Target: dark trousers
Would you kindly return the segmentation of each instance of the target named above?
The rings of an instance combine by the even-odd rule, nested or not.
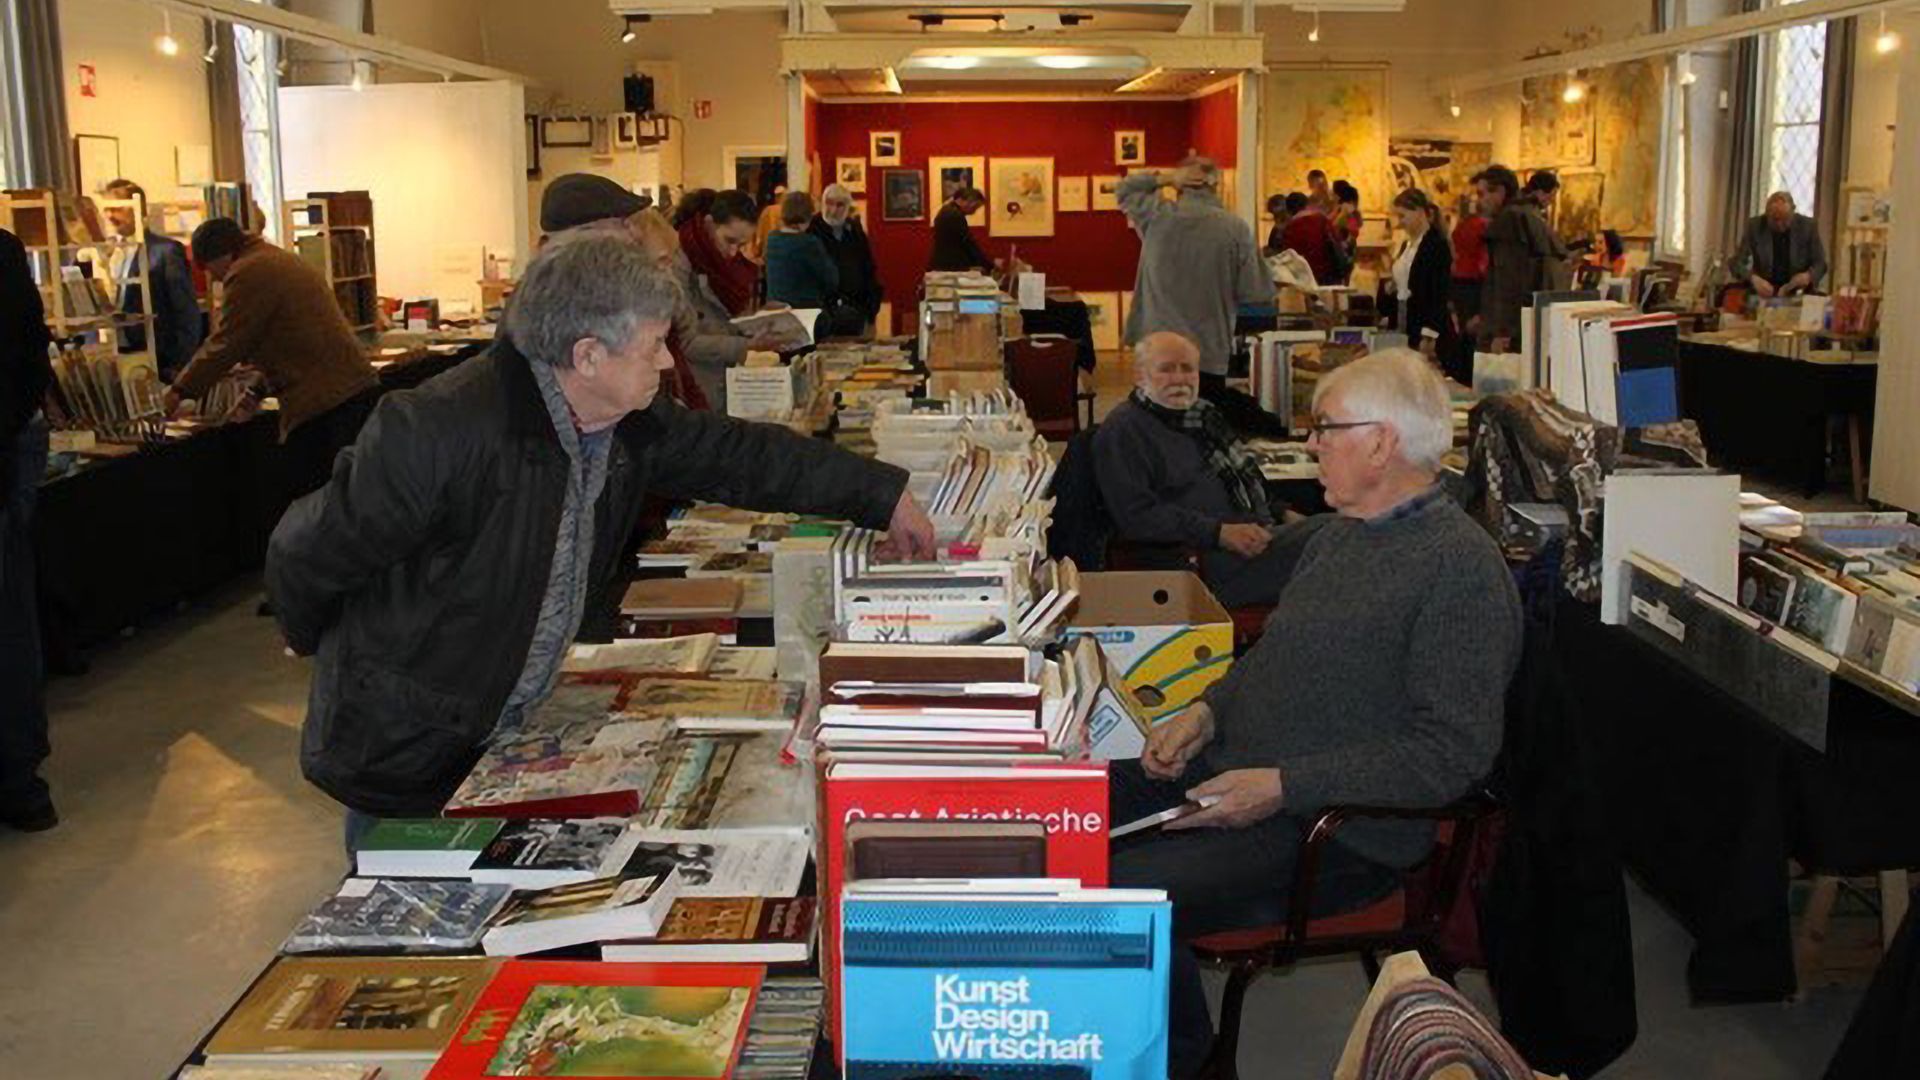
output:
[[[1110,857],[1110,883],[1115,887],[1165,889],[1174,907],[1174,936],[1181,941],[1210,933],[1269,925],[1282,919],[1307,823],[1285,812],[1242,829],[1151,830],[1116,841]],[[1170,1075],[1177,1079],[1191,1076],[1204,1061],[1214,1033],[1197,960],[1189,948],[1178,947],[1173,951],[1170,994]],[[1357,856],[1335,842],[1322,858],[1315,895],[1317,915],[1353,910],[1390,893],[1399,883],[1399,873]],[[1148,778],[1137,761],[1115,761],[1110,770],[1110,820],[1120,825],[1183,803],[1188,790],[1215,774],[1192,767],[1176,782]]]
[[[1452,278],[1450,285],[1450,305],[1459,330],[1440,352],[1439,357],[1443,370],[1449,378],[1465,386],[1472,386],[1472,362],[1477,335],[1468,330],[1468,325],[1480,312],[1483,283],[1478,279]]]
[[[0,446],[0,808],[32,810],[49,800],[49,790],[37,771],[50,752],[44,694],[43,657],[37,606],[33,542],[33,520],[39,487],[48,458],[48,430],[44,420],[36,415],[8,445]]]
[[[263,502],[264,516],[258,524],[264,542],[292,503],[326,484],[339,451],[353,444],[382,393],[380,389],[372,388],[303,423],[288,434],[273,456],[268,479],[270,497]]]

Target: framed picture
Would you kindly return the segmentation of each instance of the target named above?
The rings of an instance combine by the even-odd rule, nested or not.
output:
[[[1140,166],[1146,164],[1146,139],[1144,131],[1116,131],[1114,135],[1115,163],[1122,166]]]
[[[955,191],[968,186],[987,192],[987,172],[984,157],[929,157],[928,170],[934,192],[928,216],[930,221],[952,198]],[[985,207],[968,218],[971,226],[981,226],[987,224]]]
[[[1566,240],[1592,240],[1599,236],[1602,224],[1601,215],[1605,175],[1597,170],[1568,170],[1559,174],[1562,182],[1559,196],[1554,203],[1554,217],[1558,233]]]
[[[862,194],[866,191],[867,160],[860,158],[844,158],[836,158],[835,178],[836,182],[847,188],[851,193]]]
[[[870,132],[870,142],[869,164],[876,167],[889,166],[897,166],[901,164],[901,133],[896,131],[890,132]]]
[[[529,113],[525,118],[526,158],[526,174],[529,179],[538,179],[541,174],[540,154],[541,144],[540,130],[541,128],[540,117]]]
[[[1118,175],[1090,176],[1090,208],[1094,211],[1118,211],[1117,188],[1122,178]]]
[[[885,169],[882,173],[883,206],[882,221],[919,221],[927,215],[925,173],[914,169]]]
[[[1050,158],[995,158],[990,161],[989,171],[992,194],[989,200],[989,229],[992,236],[1019,237],[1044,237],[1053,235],[1055,207],[1054,176],[1054,159]]]
[[[867,200],[863,199],[856,199],[852,201],[852,207],[851,214],[853,218],[858,219],[864,224],[868,219],[868,209]]]
[[[540,119],[541,145],[550,148],[591,148],[594,143],[594,127],[593,118],[589,116],[548,116]]]
[[[121,177],[120,143],[117,137],[80,134],[73,136],[76,173],[80,193],[89,196],[100,195],[108,182]]]
[[[1058,212],[1084,212],[1089,210],[1089,178],[1085,176],[1058,177],[1057,208]]]
[[[592,118],[592,143],[591,152],[592,156],[602,158],[611,158],[613,150],[612,139],[612,124],[609,117],[600,116]]]
[[[615,148],[633,150],[639,148],[638,115],[632,112],[622,112],[613,115],[613,144]]]

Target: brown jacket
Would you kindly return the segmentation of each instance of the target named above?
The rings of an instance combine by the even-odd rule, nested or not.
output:
[[[172,385],[182,398],[200,398],[237,363],[248,363],[261,370],[280,403],[280,435],[283,441],[297,427],[376,385],[374,372],[322,275],[300,257],[261,240],[254,240],[237,255],[226,279],[224,299],[214,330]]]

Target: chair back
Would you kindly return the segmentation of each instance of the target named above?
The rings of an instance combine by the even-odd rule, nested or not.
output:
[[[1072,340],[1063,336],[1039,335],[1010,341],[1006,349],[1009,384],[1025,405],[1027,413],[1039,433],[1052,440],[1069,439],[1080,430],[1076,406],[1078,386],[1077,347]]]
[[[1048,554],[1052,559],[1071,558],[1081,571],[1097,571],[1105,568],[1110,526],[1095,472],[1092,442],[1097,430],[1090,428],[1074,435],[1068,440],[1050,486],[1049,495],[1056,500],[1047,536]]]

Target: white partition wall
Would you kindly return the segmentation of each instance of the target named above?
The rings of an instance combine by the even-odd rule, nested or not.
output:
[[[1886,272],[1887,296],[1883,306],[1876,406],[1869,493],[1872,499],[1908,510],[1920,510],[1920,307],[1911,291],[1920,288],[1920,18],[1908,11],[1888,20],[1902,35],[1892,174],[1893,227],[1890,231]]]
[[[517,272],[528,256],[525,106],[522,86],[512,82],[378,83],[359,91],[337,86],[284,88],[280,94],[284,188],[288,198],[304,197],[309,191],[369,190],[373,201],[379,294],[403,299],[440,298],[444,306],[466,302],[478,309],[481,250],[512,259]]]

